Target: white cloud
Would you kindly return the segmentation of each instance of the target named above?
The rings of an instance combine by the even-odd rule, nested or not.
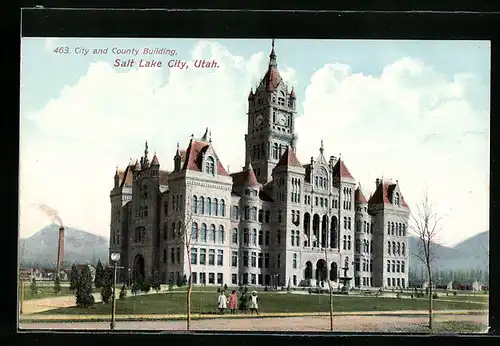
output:
[[[217,69],[151,69],[145,68],[121,71],[104,62],[90,64],[86,75],[80,78],[75,84],[64,87],[58,98],[50,101],[40,111],[23,115],[21,125],[22,130],[28,122],[33,122],[39,131],[36,137],[21,135],[21,163],[20,228],[22,236],[30,235],[49,222],[46,217],[32,207],[30,203],[45,203],[60,211],[61,216],[67,224],[77,226],[108,237],[109,213],[109,194],[116,165],[125,166],[131,156],[137,158],[143,154],[145,140],[149,140],[150,158],[156,150],[163,169],[172,169],[176,145],[179,140],[181,147],[187,147],[191,133],[201,137],[206,127],[211,127],[214,146],[223,163],[233,171],[241,169],[244,164],[244,135],[246,131],[246,101],[250,87],[259,81],[266,69],[267,59],[262,52],[247,58],[232,55],[225,47],[216,42],[202,41],[192,51],[192,59],[216,60],[221,67]],[[288,76],[294,76],[294,70],[287,69]]]
[[[386,66],[380,77],[352,73],[348,65],[329,64],[313,73],[303,104],[305,114],[297,119],[297,128],[299,132],[298,155],[303,162],[308,161],[312,153],[318,154],[319,138],[324,138],[325,151],[337,156],[340,152],[352,174],[359,180],[367,197],[374,190],[375,178],[380,177],[398,179],[406,200],[412,205],[419,199],[426,185],[431,198],[435,200],[437,209],[444,215],[443,230],[440,236],[441,241],[448,244],[488,229],[489,205],[489,102],[479,102],[474,96],[481,93],[489,94],[489,87],[479,84],[474,75],[456,74],[453,80],[448,80],[421,61],[405,58]],[[471,93],[471,86],[478,89],[475,94]]]

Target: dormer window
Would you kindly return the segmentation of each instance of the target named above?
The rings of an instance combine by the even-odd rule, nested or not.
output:
[[[400,198],[399,193],[397,193],[395,194],[394,203],[395,205],[399,206]]]
[[[216,175],[215,174],[215,162],[214,158],[210,156],[211,157],[207,157],[205,167],[206,173],[212,176]]]

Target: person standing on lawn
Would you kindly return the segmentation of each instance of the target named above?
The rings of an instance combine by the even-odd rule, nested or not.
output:
[[[254,311],[255,313],[256,311],[257,315],[259,314],[258,309],[258,299],[257,292],[255,291],[253,291],[251,296],[250,299],[250,303],[249,308],[251,312],[252,315]]]
[[[228,300],[230,312],[232,314],[234,314],[237,307],[238,302],[238,298],[235,290],[233,290],[231,295],[230,295]]]
[[[220,314],[224,314],[224,311],[227,307],[227,298],[224,293],[224,291],[221,291],[218,297],[218,306],[219,312]]]

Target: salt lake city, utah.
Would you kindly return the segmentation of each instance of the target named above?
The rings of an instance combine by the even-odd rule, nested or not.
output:
[[[133,39],[23,38],[21,44],[18,321],[20,330],[58,330],[261,331],[431,333],[485,333],[488,329],[489,275],[490,41],[225,39]]]

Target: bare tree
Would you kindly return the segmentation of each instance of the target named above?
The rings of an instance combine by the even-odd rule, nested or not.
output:
[[[187,318],[186,323],[186,328],[189,332],[191,321],[191,298],[193,286],[192,273],[191,254],[192,246],[197,240],[197,228],[192,227],[195,220],[195,215],[194,208],[199,207],[192,204],[191,192],[186,192],[186,202],[184,206],[184,212],[180,221],[180,229],[179,229],[181,240],[185,248],[188,267],[188,289],[186,299]]]
[[[427,192],[425,191],[421,200],[417,202],[416,207],[414,212],[410,212],[410,221],[409,228],[419,239],[419,245],[414,254],[423,264],[426,268],[429,286],[429,297],[428,301],[429,317],[428,327],[432,330],[433,324],[433,283],[432,266],[435,258],[434,249],[434,245],[437,239],[437,236],[441,230],[441,218],[434,210],[432,203],[429,199]]]

